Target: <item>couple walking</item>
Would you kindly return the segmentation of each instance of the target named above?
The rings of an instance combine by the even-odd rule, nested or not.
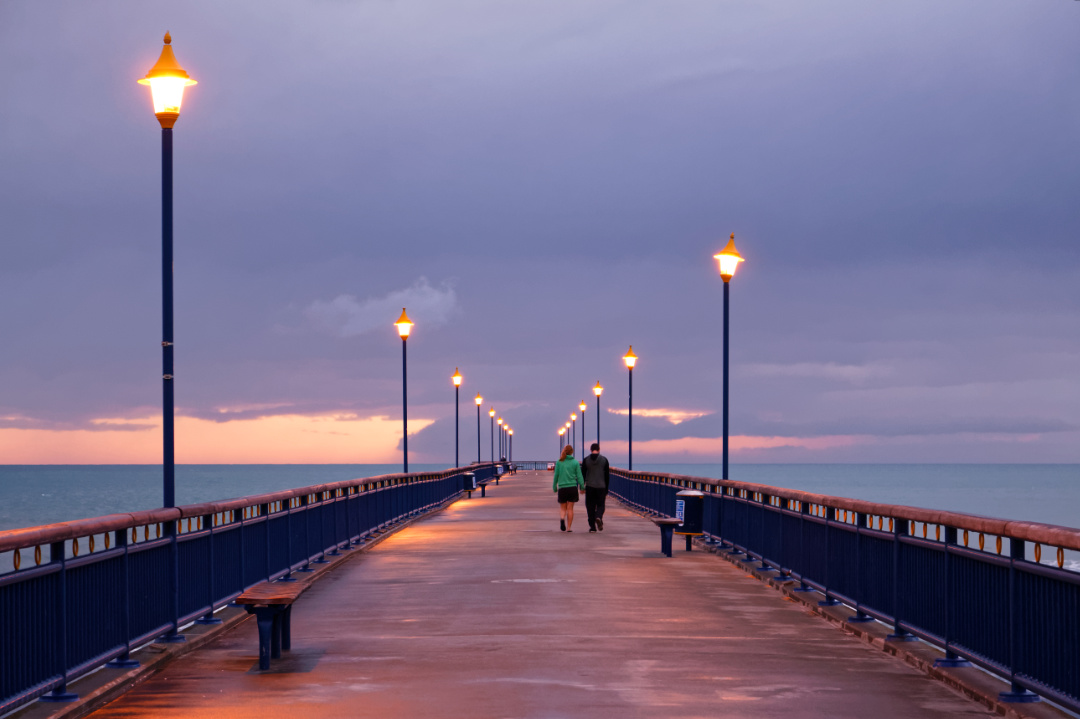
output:
[[[609,461],[599,453],[599,443],[593,443],[590,448],[592,453],[578,465],[573,456],[573,446],[569,444],[564,446],[559,461],[555,464],[553,487],[560,505],[560,527],[562,531],[571,531],[574,515],[574,505],[579,499],[579,488],[584,490],[590,532],[603,531],[603,518],[610,477]]]

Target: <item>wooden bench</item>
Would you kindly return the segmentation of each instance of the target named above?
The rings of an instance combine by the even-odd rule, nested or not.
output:
[[[270,669],[270,660],[280,658],[282,650],[287,651],[291,650],[291,609],[293,604],[312,584],[312,579],[310,575],[305,578],[288,581],[263,582],[249,588],[234,600],[235,604],[244,606],[247,613],[256,615],[259,637],[259,668],[264,671]]]
[[[675,527],[683,524],[682,520],[674,518],[662,517],[655,517],[651,520],[660,528],[661,538],[661,552],[668,557],[672,557],[672,540]]]

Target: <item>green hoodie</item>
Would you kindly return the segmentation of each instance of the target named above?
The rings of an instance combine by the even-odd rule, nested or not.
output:
[[[557,492],[559,488],[578,486],[579,490],[584,491],[585,487],[584,481],[579,464],[572,455],[564,459],[557,462],[555,466],[553,481],[553,491]]]

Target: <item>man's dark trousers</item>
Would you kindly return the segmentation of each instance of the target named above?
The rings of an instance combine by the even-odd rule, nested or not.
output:
[[[606,497],[608,493],[607,489],[586,486],[585,491],[585,502],[590,530],[597,527],[597,519],[602,520],[605,512]]]

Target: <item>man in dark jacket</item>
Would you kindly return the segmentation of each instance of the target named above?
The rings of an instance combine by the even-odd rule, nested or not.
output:
[[[582,471],[585,481],[585,501],[590,532],[603,531],[603,518],[610,479],[610,468],[608,460],[599,453],[599,443],[593,443],[590,448],[591,452],[581,463]]]

